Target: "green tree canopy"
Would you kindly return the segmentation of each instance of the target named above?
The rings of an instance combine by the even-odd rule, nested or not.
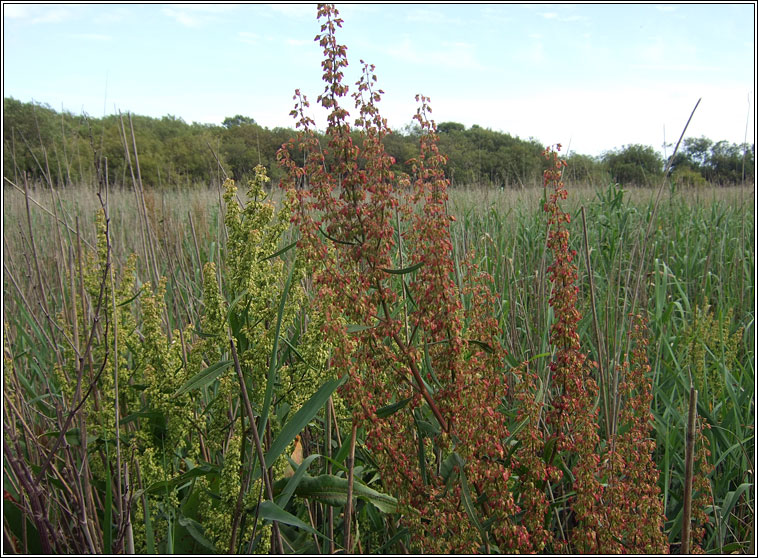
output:
[[[638,144],[633,144],[614,151],[606,152],[602,158],[613,180],[624,185],[651,186],[663,175],[663,160],[660,154],[651,147]]]

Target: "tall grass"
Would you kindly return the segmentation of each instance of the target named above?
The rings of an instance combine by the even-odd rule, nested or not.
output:
[[[698,415],[706,425],[714,471],[710,475],[709,528],[704,548],[722,552],[745,549],[752,536],[754,443],[754,218],[752,194],[742,189],[716,188],[697,192],[669,192],[658,211],[650,253],[652,268],[644,277],[644,305],[650,317],[650,358],[653,377],[656,453],[666,514],[666,533],[674,549],[679,541],[685,477],[683,450],[689,388],[693,381],[699,391]],[[96,190],[85,187],[54,191],[35,187],[26,194],[7,186],[4,192],[4,320],[6,356],[18,378],[6,385],[6,397],[30,409],[56,394],[49,375],[58,358],[46,339],[59,333],[46,317],[71,312],[71,304],[62,293],[70,291],[60,280],[77,267],[78,251],[93,253],[97,242],[93,216],[100,203]],[[513,364],[549,353],[548,332],[552,317],[547,301],[550,287],[546,280],[545,225],[539,211],[543,195],[542,190],[494,191],[459,189],[450,192],[449,212],[457,218],[451,230],[458,261],[474,250],[480,266],[494,277],[503,344]],[[228,234],[220,224],[225,210],[217,188],[204,190],[146,193],[161,275],[167,276],[166,314],[173,330],[198,322],[202,307],[202,264],[218,260]],[[615,347],[624,341],[618,296],[627,289],[628,278],[639,272],[629,253],[644,231],[651,209],[654,192],[611,186],[602,192],[580,187],[572,189],[568,207],[575,216],[584,208],[600,333],[610,371]],[[131,253],[140,253],[139,223],[132,191],[115,191],[108,194],[113,262],[117,270]],[[600,356],[592,316],[581,218],[573,219],[572,242],[579,255],[582,313],[579,334],[595,360]],[[357,463],[372,463],[358,435]],[[6,518],[6,527],[17,534],[21,519],[13,513]],[[138,270],[137,286],[151,277],[147,266]],[[27,425],[31,431],[45,427],[30,413]],[[545,357],[533,360],[542,375],[547,373]],[[390,540],[392,533],[380,522],[371,524]],[[35,549],[35,541],[27,539],[26,549]]]
[[[325,93],[318,99],[330,113],[326,158],[298,90],[295,114],[303,131],[279,152],[288,196],[270,195],[265,169],[259,166],[244,193],[231,180],[218,187],[159,192],[143,190],[134,146],[136,177],[125,191],[4,184],[3,407],[4,547],[24,553],[351,553],[544,551],[548,552],[704,550],[722,553],[753,550],[755,295],[754,193],[743,188],[656,192],[611,184],[600,190],[573,185],[566,203],[561,160],[550,149],[544,189],[495,191],[447,188],[427,98],[420,98],[421,153],[412,177],[394,175],[380,140],[388,131],[378,112],[374,68],[365,64],[356,95],[358,150],[343,111],[345,48],[335,38],[341,22],[335,7],[320,5]]]

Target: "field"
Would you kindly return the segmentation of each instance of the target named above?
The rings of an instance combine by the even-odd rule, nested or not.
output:
[[[426,98],[418,98],[419,154],[411,175],[395,175],[381,142],[387,131],[378,113],[370,66],[353,94],[359,118],[349,131],[341,86],[344,51],[335,41],[335,10],[322,6],[325,93],[318,101],[331,112],[326,144],[320,144],[298,100],[300,133],[278,153],[282,184],[271,184],[262,165],[248,184],[218,183],[177,190],[148,188],[138,175],[125,187],[105,189],[86,184],[59,190],[5,179],[3,190],[3,432],[3,549],[10,553],[454,553],[754,553],[755,479],[755,195],[753,186],[681,188],[664,178],[657,189],[626,188],[611,182],[599,189],[563,181],[565,164],[557,150],[545,149],[544,189],[449,188]]]
[[[698,419],[712,427],[707,432],[714,470],[710,473],[704,511],[710,521],[702,544],[706,550],[747,550],[752,535],[754,424],[754,193],[746,188],[713,188],[697,191],[663,192],[653,224],[640,307],[650,316],[648,354],[651,365],[654,460],[660,470],[659,488],[667,519],[663,528],[672,549],[677,549],[681,532],[686,423],[690,377],[698,390]],[[65,321],[72,315],[80,263],[90,259],[97,244],[94,216],[100,204],[96,189],[84,187],[55,192],[40,188],[29,191],[29,211],[24,193],[6,186],[4,194],[6,401],[15,403],[5,412],[6,427],[18,437],[6,439],[6,446],[19,448],[32,473],[40,468],[76,399],[67,400],[53,380],[58,357],[65,366],[77,366],[56,355],[46,340],[58,335],[58,347],[66,345]],[[449,211],[455,218],[450,230],[456,261],[473,252],[480,267],[493,275],[493,290],[499,295],[492,310],[501,327],[497,340],[508,353],[506,368],[532,358],[539,378],[548,374],[549,330],[552,318],[547,296],[551,288],[544,271],[549,260],[545,250],[547,224],[541,208],[542,190],[504,191],[460,189],[450,191]],[[148,236],[156,253],[157,277],[167,277],[163,333],[203,322],[202,266],[208,261],[223,262],[228,231],[221,225],[225,206],[217,188],[145,193],[149,230],[139,212],[133,190],[108,192],[109,228],[114,274],[119,277],[131,253],[143,254],[140,230]],[[581,344],[595,360],[598,355],[586,264],[586,245],[590,247],[596,310],[606,353],[623,341],[615,324],[626,323],[616,303],[619,290],[640,272],[632,256],[644,236],[657,191],[611,187],[602,192],[572,185],[566,208],[575,216],[570,229],[572,246],[577,250]],[[101,529],[108,485],[103,483],[102,464],[104,436],[93,433],[85,446],[79,437],[80,410],[67,430],[68,456],[59,448],[53,466],[62,469],[46,480],[53,530],[67,536],[58,538],[59,549],[74,549],[78,525],[66,525],[59,514],[78,503],[59,501],[75,496],[64,466],[81,467],[84,456],[93,460],[89,490],[93,492],[89,520]],[[175,508],[155,512],[153,539],[137,535],[137,545],[166,551],[199,548],[206,543],[226,552],[205,525],[190,531],[192,517],[187,510],[193,486],[189,457],[174,455],[170,474]],[[377,514],[368,498],[357,501],[358,539],[363,551],[413,549],[413,541],[387,517]],[[344,504],[304,496],[291,502],[289,511],[307,522],[309,509],[315,531],[341,530]],[[6,503],[5,526],[17,550],[23,550],[16,500],[30,506],[15,468],[6,468]],[[354,472],[369,486],[382,487],[362,429],[356,432]],[[341,456],[331,465],[333,477],[342,479],[349,428],[348,416],[337,411],[332,453]],[[326,422],[321,411],[310,421],[308,454],[329,455],[324,443]],[[323,548],[331,543],[318,537],[302,540],[283,528],[290,550]],[[133,297],[154,272],[139,258],[136,282],[127,298]],[[38,530],[30,513],[26,544],[30,551],[39,550]],[[315,461],[308,472],[312,475],[327,474],[330,462]],[[93,329],[101,347],[110,339],[102,324]],[[108,540],[97,530],[91,542],[98,552]],[[79,347],[92,326],[80,320]],[[273,403],[272,417],[281,413],[287,397]],[[112,546],[118,539],[118,515],[113,515]],[[123,415],[147,412],[141,408],[124,408]],[[587,217],[586,244],[581,216],[582,206]],[[225,453],[208,462],[221,468]],[[313,394],[320,385],[307,385],[301,389]],[[107,398],[107,384],[94,389]],[[94,292],[87,299],[93,316]],[[172,340],[190,346],[196,339],[176,340]],[[202,472],[221,476],[218,468]],[[117,504],[111,499],[111,514],[116,514]],[[103,355],[93,354],[95,368]],[[281,203],[281,192],[271,192]],[[136,460],[133,452],[122,458]]]

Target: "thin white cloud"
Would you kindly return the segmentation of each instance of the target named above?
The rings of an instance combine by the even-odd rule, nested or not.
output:
[[[424,9],[415,9],[407,13],[406,20],[410,22],[421,22],[427,25],[454,24],[460,24],[460,20],[456,18],[451,18],[439,11]]]
[[[16,4],[5,4],[3,7],[3,14],[4,18],[20,20],[26,20],[33,24],[42,23],[57,23],[69,19],[72,15],[71,10],[65,7],[52,5]]]
[[[671,72],[727,72],[726,68],[719,66],[710,66],[690,64],[634,64],[629,67],[635,69],[651,70]]]
[[[112,10],[108,11],[98,12],[93,18],[94,23],[99,24],[106,24],[122,22],[129,17],[130,13],[129,9],[124,6],[120,6]]]
[[[460,42],[444,42],[431,48],[419,49],[407,35],[402,41],[390,47],[383,49],[387,54],[406,63],[429,64],[450,69],[472,69],[479,70],[484,69],[484,65],[477,59],[474,46],[468,43]]]
[[[259,37],[257,34],[250,32],[242,31],[238,33],[238,41],[248,44],[257,44],[259,41]]]
[[[32,12],[34,7],[29,5],[23,4],[3,4],[3,14],[4,18],[13,19],[22,19],[31,17]]]
[[[235,5],[225,4],[174,4],[173,6],[180,9],[193,12],[210,13],[223,13],[231,11],[235,9]]]
[[[576,14],[572,15],[563,16],[556,12],[543,12],[539,13],[543,18],[556,21],[568,23],[581,22],[585,22],[590,20],[587,16],[577,15]]]
[[[491,23],[508,24],[513,23],[514,18],[510,16],[503,14],[502,6],[498,6],[484,5],[482,13],[484,21]]]
[[[199,26],[203,18],[189,13],[183,10],[178,10],[171,8],[164,8],[160,11],[165,15],[175,20],[182,25],[190,27],[195,27]]]
[[[539,65],[544,63],[547,59],[544,45],[541,41],[537,41],[525,52],[522,55],[525,60],[529,60],[532,64]]]
[[[235,5],[221,4],[174,4],[169,7],[165,7],[161,10],[164,15],[174,19],[179,23],[188,27],[198,27],[209,21],[209,17],[219,14],[226,13],[235,9]]]
[[[303,46],[309,46],[314,43],[311,41],[299,39],[291,39],[291,38],[285,40],[286,44],[290,46],[300,47]]]
[[[667,63],[668,60],[697,60],[697,49],[695,45],[683,39],[671,40],[658,36],[648,37],[642,44],[638,44],[634,46],[639,67],[678,66],[683,66],[681,63],[673,64]]]
[[[91,33],[84,33],[82,34],[76,34],[68,35],[72,38],[96,41],[109,41],[113,39],[110,35]]]
[[[316,13],[316,4],[302,4],[299,3],[295,4],[274,4],[269,6],[271,10],[277,13],[277,14],[296,19],[311,19],[315,17]]]

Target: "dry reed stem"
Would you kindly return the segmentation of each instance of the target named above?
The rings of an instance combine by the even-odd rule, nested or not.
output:
[[[239,361],[234,340],[230,338],[230,346],[243,400],[244,405],[250,425],[249,427],[252,433],[258,458],[261,468],[261,474],[267,497],[273,504],[274,501],[273,492],[270,478],[267,470],[261,442],[258,432],[252,407],[248,396],[247,389]],[[272,529],[277,548],[276,551],[282,554],[284,553],[282,538],[276,521],[272,521]]]

